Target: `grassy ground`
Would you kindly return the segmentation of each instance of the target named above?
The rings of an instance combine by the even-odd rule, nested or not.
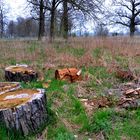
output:
[[[48,42],[26,41],[0,41],[0,81],[4,81],[4,67],[15,64],[28,64],[35,68],[39,73],[39,81],[28,83],[22,83],[24,88],[43,88],[42,84],[50,79],[49,87],[45,90],[47,91],[49,120],[36,135],[32,134],[27,137],[23,137],[18,133],[14,133],[11,131],[7,131],[3,125],[0,126],[0,140],[34,140],[39,139],[46,140],[82,140],[95,139],[99,140],[103,139],[116,140],[140,140],[140,109],[134,110],[126,110],[122,109],[118,110],[114,107],[96,109],[88,112],[78,98],[79,93],[81,98],[91,99],[96,96],[104,96],[105,89],[113,88],[113,86],[123,82],[115,77],[114,70],[115,66],[119,66],[125,69],[131,69],[138,77],[140,73],[140,47],[138,42],[139,38],[121,38],[73,38],[66,42],[58,40],[51,44]],[[82,70],[84,80],[81,82],[71,84],[66,82],[58,81],[54,79],[54,73],[56,69],[66,67],[76,67]]]

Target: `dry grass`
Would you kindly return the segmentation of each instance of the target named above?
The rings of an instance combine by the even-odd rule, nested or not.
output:
[[[140,54],[140,47],[139,38],[133,38],[133,39],[126,37],[112,37],[108,38],[70,38],[68,42],[66,43],[60,40],[56,40],[52,45],[48,42],[25,41],[1,41],[0,44],[0,69],[2,69],[12,64],[21,63],[26,63],[31,65],[35,67],[41,71],[41,69],[45,67],[52,66],[55,68],[60,67],[77,67],[82,68],[80,67],[99,66],[112,67],[113,64],[122,65],[123,62],[117,62],[116,58],[118,57],[118,61],[122,59],[120,57],[127,59],[124,63],[127,63],[128,67],[129,67],[134,70],[134,68],[138,69],[140,61],[139,62]],[[93,55],[95,49],[95,58]],[[100,48],[97,51],[96,48]]]

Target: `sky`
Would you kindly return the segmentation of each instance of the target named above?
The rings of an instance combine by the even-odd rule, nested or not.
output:
[[[9,11],[7,12],[9,12],[8,17],[10,20],[16,20],[17,17],[22,16],[20,17],[25,17],[30,16],[30,12],[28,7],[27,9],[27,5],[26,0],[5,0],[6,3],[8,7]]]
[[[27,1],[25,0],[4,0],[7,5],[9,8],[8,7],[9,11],[8,18],[10,20],[16,20],[16,18],[20,16],[21,17],[29,17],[30,16],[30,12],[29,7],[27,9]],[[90,31],[91,31],[93,27],[93,24],[91,20],[90,25],[91,26],[87,25],[87,29],[85,30]]]
[[[8,13],[9,11],[8,18],[10,20],[16,20],[16,18],[20,16],[21,17],[29,17],[30,15],[30,11],[28,6],[27,8],[27,0],[4,0],[9,10]],[[94,24],[92,20],[90,21],[88,22],[90,23],[86,23],[88,24],[84,26],[86,26],[86,31],[89,32],[93,32]],[[109,5],[110,1],[111,0],[107,0],[107,5]]]

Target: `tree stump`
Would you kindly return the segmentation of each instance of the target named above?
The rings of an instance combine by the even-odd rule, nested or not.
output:
[[[28,89],[17,89],[19,90],[10,91],[3,94],[0,94],[0,122],[1,122],[5,123],[6,127],[10,129],[13,129],[20,132],[24,135],[28,135],[29,133],[33,133],[37,131],[40,126],[45,122],[47,117],[46,106],[46,97],[45,90],[41,89],[34,90]]]
[[[79,70],[75,68],[67,68],[63,69],[60,69],[55,71],[55,78],[59,80],[66,80],[72,82],[74,82],[82,80],[81,70]]]
[[[20,88],[21,87],[19,83],[17,82],[0,82],[0,94],[2,94],[6,92],[16,90]]]
[[[38,76],[38,75],[32,68],[27,65],[18,65],[14,66],[10,66],[6,68],[5,69],[5,79],[8,81],[12,81],[19,82],[23,81],[26,82],[30,81],[37,80]]]

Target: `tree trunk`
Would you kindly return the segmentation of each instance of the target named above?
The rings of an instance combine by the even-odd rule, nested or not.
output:
[[[130,26],[130,37],[133,37],[135,32],[135,24],[132,22]]]
[[[130,37],[133,37],[135,32],[135,6],[134,2],[130,3],[132,4],[132,16],[130,22]]]
[[[43,5],[44,6],[43,0],[41,0],[40,5],[40,11],[39,15],[40,13],[39,18],[39,27],[38,40],[41,40],[44,35],[45,29],[45,20],[44,9]]]
[[[130,21],[130,36],[133,37],[135,32],[135,16],[133,11],[132,13],[132,17]]]
[[[56,1],[54,0],[53,0],[52,4],[51,13],[51,19],[50,32],[50,37],[51,43],[54,38],[54,29],[55,15],[55,9],[56,11],[55,6]]]
[[[1,16],[0,23],[1,29],[0,36],[2,39],[4,31],[4,26],[3,15],[3,11],[1,9],[0,18]]]
[[[26,82],[30,81],[37,80],[38,76],[38,74],[30,67],[26,65],[25,66],[23,65],[19,65],[15,66],[12,66],[5,68],[5,80],[8,81],[20,82],[22,81]]]
[[[64,0],[63,5],[63,11],[64,9],[63,14],[63,36],[66,40],[68,37],[68,1],[66,0]]]
[[[47,118],[46,105],[46,98],[45,91],[40,89],[36,90],[26,89],[20,89],[13,91],[4,93],[0,95],[0,122],[3,122],[6,126],[9,130],[10,129],[21,132],[23,135],[27,135],[30,133],[35,133],[40,127],[40,126],[44,124]]]

